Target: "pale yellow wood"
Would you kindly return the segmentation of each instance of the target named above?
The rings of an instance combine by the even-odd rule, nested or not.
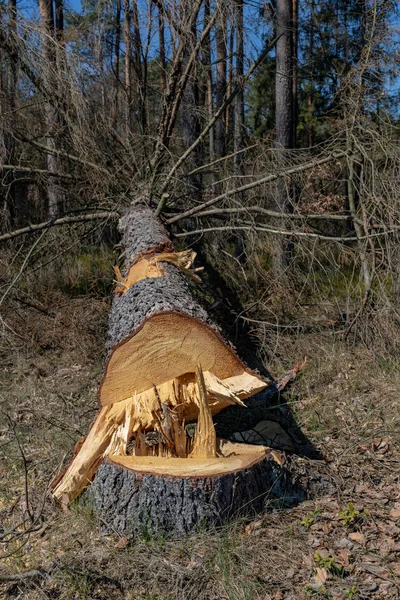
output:
[[[221,401],[221,400],[231,404],[238,404],[242,406],[246,406],[242,401],[228,385],[225,385],[224,381],[219,380],[212,372],[206,371],[204,374],[204,379],[208,394],[212,396],[216,400]]]
[[[208,401],[212,414],[216,414],[234,402],[239,402],[265,388],[268,384],[246,372],[238,376],[223,380],[219,380],[211,372],[203,372],[208,395]],[[162,401],[168,402],[174,407],[179,408],[179,415],[188,423],[196,421],[198,413],[198,388],[194,373],[189,373],[175,379],[157,386],[158,394]],[[158,411],[159,403],[153,387],[132,397],[132,433],[140,426],[145,430],[153,429],[157,421],[154,416],[154,411]],[[177,393],[177,386],[180,391]]]
[[[165,272],[157,262],[153,262],[148,257],[144,257],[132,265],[126,277],[122,277],[119,267],[114,267],[114,271],[117,281],[117,285],[114,291],[119,294],[123,294],[131,287],[143,279],[148,278],[156,278],[165,275]]]
[[[133,401],[132,397],[131,399],[126,399],[125,406],[126,404],[124,421],[119,425],[112,436],[110,443],[104,454],[126,454],[127,446],[129,440],[131,435],[132,429]]]
[[[99,464],[108,451],[112,437],[115,432],[124,419],[126,406],[126,402],[122,402],[111,406],[102,408],[99,413],[79,451],[67,469],[62,478],[57,484],[53,490],[54,497],[63,504],[67,505],[75,499],[83,490],[91,480],[95,473]]]
[[[165,275],[165,272],[160,263],[165,262],[172,263],[198,282],[202,281],[195,272],[203,270],[203,267],[195,269],[190,268],[197,254],[192,249],[180,252],[164,252],[157,254],[143,256],[137,259],[130,268],[125,278],[123,277],[118,266],[113,267],[116,279],[117,285],[114,291],[119,294],[123,294],[131,287],[141,280],[148,278],[157,278]]]
[[[215,476],[237,471],[249,467],[262,460],[265,455],[269,450],[262,446],[247,446],[244,444],[232,444],[237,453],[229,456],[219,456],[212,458],[168,458],[148,456],[147,457],[129,456],[109,456],[108,460],[132,470],[140,472],[179,477],[202,477]]]
[[[181,422],[189,423],[197,420],[199,412],[199,389],[194,373],[189,373],[173,380],[165,382],[157,386],[157,393],[153,387],[139,394],[135,394],[117,403],[102,408],[82,446],[53,491],[55,497],[66,504],[75,499],[92,479],[103,457],[110,454],[122,454],[126,452],[126,446],[131,435],[141,431],[140,435],[139,452],[146,454],[150,453],[144,441],[143,432],[159,429],[159,420],[156,416],[160,409],[160,401],[169,403],[173,415],[175,410]],[[213,416],[232,403],[232,396],[246,398],[268,385],[250,373],[245,372],[221,381],[212,374],[205,372],[204,376],[209,408]],[[185,433],[183,426],[177,429],[173,429],[175,448],[178,456],[189,455],[193,449],[191,440],[184,440]],[[152,448],[151,453],[172,454],[164,448],[160,449]]]
[[[201,366],[198,366],[196,376],[199,394],[196,399],[199,409],[199,413],[193,448],[191,453],[191,457],[213,458],[217,456],[216,445],[216,434],[209,405],[208,406],[207,390]]]
[[[106,406],[120,401],[172,380],[186,373],[194,373],[199,363],[204,371],[211,371],[219,380],[238,376],[249,376],[253,383],[253,389],[262,389],[265,385],[260,376],[249,372],[234,353],[210,327],[188,316],[176,313],[153,314],[132,337],[115,348],[106,367],[105,374],[100,388],[99,397],[101,405]]]

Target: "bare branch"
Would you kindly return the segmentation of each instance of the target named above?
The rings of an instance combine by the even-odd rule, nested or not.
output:
[[[41,578],[45,577],[46,573],[44,570],[33,569],[25,572],[7,575],[0,575],[0,582],[14,582],[23,581],[29,579]]]
[[[54,177],[66,179],[76,181],[75,177],[69,174],[65,173],[59,173],[51,171],[46,169],[42,169],[31,167],[16,165],[0,164],[0,170],[14,171],[39,174]]]
[[[275,174],[271,174],[254,182],[249,183],[237,188],[228,191],[204,203],[167,220],[166,223],[171,224],[180,221],[181,219],[189,217],[198,213],[204,209],[226,198],[248,190],[263,184],[277,180],[278,178],[301,172],[337,159],[346,156],[346,151],[337,151],[328,156],[321,159],[317,159],[279,172]]]
[[[54,154],[58,156],[63,156],[63,157],[86,166],[93,168],[111,177],[111,172],[103,167],[95,163],[91,162],[87,160],[58,149],[54,149],[30,139],[21,138],[21,140],[30,144],[46,152],[46,154]]]
[[[100,211],[95,213],[90,213],[78,215],[62,217],[37,224],[33,224],[17,230],[0,235],[0,242],[6,241],[17,237],[26,234],[34,233],[41,230],[55,226],[58,226],[101,219],[110,219],[108,218],[116,219],[120,217],[119,213],[115,211]]]
[[[298,237],[313,238],[318,240],[336,242],[349,242],[358,241],[362,239],[376,238],[386,236],[398,232],[399,228],[393,228],[387,231],[368,235],[360,238],[355,236],[330,236],[309,232],[290,230],[284,230],[259,226],[251,224],[245,224],[243,225],[221,226],[206,228],[185,232],[175,234],[175,237],[186,237],[196,235],[200,235],[207,232],[224,231],[256,231],[281,235],[286,236],[293,236]]]
[[[272,217],[293,220],[326,220],[347,221],[353,217],[350,215],[342,215],[321,213],[311,214],[289,213],[282,213],[256,206],[250,206],[248,207],[226,208],[217,209],[219,208],[206,210],[201,212],[196,215],[197,218],[216,215],[243,213],[255,213]]]

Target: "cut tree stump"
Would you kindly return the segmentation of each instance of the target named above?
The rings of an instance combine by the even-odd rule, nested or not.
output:
[[[185,534],[201,525],[221,523],[232,516],[259,510],[268,495],[289,494],[285,472],[267,449],[259,446],[231,444],[217,439],[212,417],[231,405],[245,406],[242,401],[268,387],[262,378],[246,366],[192,294],[189,279],[199,282],[198,269],[192,269],[193,251],[176,252],[165,229],[148,207],[130,208],[120,222],[125,258],[123,271],[115,267],[117,282],[110,316],[105,368],[99,391],[100,410],[86,438],[76,446],[74,457],[67,469],[52,482],[53,496],[66,507],[94,480],[86,494],[103,521],[124,534],[149,528],[153,532],[164,530],[174,535]]]
[[[289,474],[280,464],[276,454],[264,447],[218,441],[218,458],[192,460],[172,458],[161,460],[157,458],[129,456],[113,456],[104,461],[86,495],[89,502],[107,529],[128,536],[135,534],[142,537],[162,535],[166,534],[176,538],[214,526],[219,526],[233,519],[257,514],[265,507],[267,502],[277,502],[279,506],[288,506],[305,498],[304,490],[293,482]]]

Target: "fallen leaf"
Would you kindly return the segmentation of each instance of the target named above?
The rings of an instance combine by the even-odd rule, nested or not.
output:
[[[318,583],[322,585],[325,583],[328,577],[328,574],[325,568],[323,568],[317,567],[316,570],[315,579],[316,583]]]
[[[256,520],[245,526],[244,531],[245,535],[249,535],[250,534],[258,529],[260,529],[262,525],[262,520]]]
[[[354,533],[349,533],[348,537],[353,541],[359,544],[364,544],[365,540],[365,537],[363,533],[359,532],[352,532]]]
[[[392,573],[395,575],[400,577],[400,563],[398,562],[394,563],[392,563],[388,565],[391,572]]]
[[[387,537],[385,537],[381,542],[379,546],[379,553],[382,558],[386,558],[390,553],[393,550],[394,542],[393,538]]]
[[[400,521],[400,508],[393,508],[389,513],[389,518],[394,521]]]
[[[339,552],[339,556],[343,565],[345,568],[349,568],[350,564],[349,559],[350,555],[350,551],[344,549]]]
[[[123,549],[127,546],[128,542],[129,541],[127,537],[121,537],[115,545],[114,548],[119,549]]]

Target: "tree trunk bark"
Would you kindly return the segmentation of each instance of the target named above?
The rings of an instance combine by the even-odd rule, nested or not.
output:
[[[166,62],[165,39],[165,35],[164,16],[163,11],[160,5],[158,5],[158,26],[159,46],[160,68],[160,86],[161,94],[165,93],[167,85]]]
[[[305,498],[304,489],[293,482],[287,472],[276,461],[272,452],[265,452],[262,448],[226,442],[224,453],[238,451],[243,455],[222,459],[211,468],[209,464],[197,465],[192,473],[153,473],[139,469],[140,465],[130,464],[129,457],[124,459],[112,458],[105,461],[101,466],[92,485],[87,492],[87,498],[107,528],[128,536],[135,534],[146,537],[166,534],[175,538],[201,531],[212,526],[221,526],[232,518],[259,513],[268,502],[279,499],[278,504],[287,506]],[[230,460],[232,464],[229,472],[223,472]],[[244,455],[244,448],[249,453]]]
[[[215,89],[216,99],[215,106],[217,112],[220,108],[225,100],[227,83],[226,76],[226,54],[227,18],[226,11],[221,4],[220,14],[217,20],[216,29],[216,57],[217,61],[216,70],[216,78]],[[215,125],[215,152],[217,157],[225,156],[226,151],[225,119],[221,116],[217,121]]]
[[[182,130],[183,144],[186,151],[197,139],[201,132],[199,108],[200,108],[199,94],[199,81],[197,69],[195,66],[190,75],[182,96]],[[201,189],[202,177],[201,172],[188,176],[187,182],[189,195],[199,195]],[[191,52],[196,45],[197,40],[196,23],[194,23],[190,32],[190,43],[187,48],[186,55],[183,61],[183,70],[184,70]],[[201,163],[201,148],[199,145],[188,159],[187,163],[191,170],[197,168]]]
[[[119,118],[119,107],[120,85],[120,56],[121,34],[121,0],[117,0],[115,20],[115,34],[114,53],[113,64],[115,80],[114,82],[113,97],[113,102],[112,121],[114,130],[116,130]]]
[[[277,0],[277,27],[276,60],[276,155],[278,163],[284,161],[286,154],[285,150],[293,147],[293,14],[292,0]],[[289,244],[277,234],[274,239],[274,245],[272,259],[273,272],[279,277],[283,276],[288,263]],[[276,210],[286,214],[290,209],[289,196],[285,181],[281,177],[276,185],[275,198]]]
[[[39,0],[40,17],[42,32],[42,52],[46,62],[46,72],[44,76],[46,77],[49,89],[53,88],[58,89],[58,83],[56,78],[57,62],[57,54],[56,39],[60,40],[63,34],[62,30],[58,29],[56,34],[54,9],[52,0]],[[59,135],[60,124],[55,106],[46,99],[44,107],[46,130],[46,143],[49,149],[53,151],[57,149],[57,138]],[[48,213],[50,218],[57,218],[63,210],[64,197],[63,191],[57,182],[56,178],[50,177],[47,182],[48,204]],[[54,152],[49,152],[46,157],[48,170],[52,172],[60,172],[59,163],[59,159]],[[57,10],[57,23],[58,27],[63,26],[62,5],[59,1],[56,6]]]
[[[5,116],[8,113],[10,117],[3,120],[2,130],[3,144],[5,156],[1,158],[5,164],[16,164],[15,153],[15,139],[12,132],[12,126],[17,105],[18,83],[18,61],[16,57],[9,56],[5,77],[0,86],[1,97],[4,102],[4,106],[2,112]],[[3,174],[2,180],[5,191],[5,216],[7,224],[13,229],[17,222],[18,218],[16,189],[15,180],[19,174],[8,171]],[[9,0],[8,5],[8,31],[11,39],[16,39],[17,33],[17,7],[16,0]]]
[[[234,133],[235,169],[237,174],[243,174],[243,155],[242,151],[244,147],[244,91],[242,88],[236,96],[235,103]],[[235,6],[236,44],[236,82],[239,83],[243,77],[244,73],[244,34],[243,11],[243,0],[236,0]]]
[[[131,30],[132,12],[130,4],[130,0],[124,0],[124,32],[125,54],[124,74],[125,84],[126,106],[126,113],[125,117],[126,121],[125,125],[127,138],[128,140],[133,128],[132,108],[132,34]]]
[[[148,206],[137,206],[130,209],[120,221],[125,260],[124,275],[115,267],[118,282],[111,310],[105,368],[99,391],[100,410],[86,438],[76,445],[73,461],[51,484],[54,497],[65,506],[71,503],[93,481],[87,492],[87,498],[97,514],[108,527],[123,534],[156,535],[161,532],[178,537],[211,525],[219,525],[233,517],[255,513],[264,507],[266,500],[277,499],[283,505],[304,499],[306,492],[286,470],[283,459],[264,446],[234,443],[217,438],[218,429],[225,433],[240,424],[241,417],[236,412],[221,420],[215,429],[212,417],[229,407],[246,406],[243,401],[269,386],[244,364],[196,299],[189,281],[198,281],[197,269],[192,269],[193,251],[175,252],[166,230]],[[279,392],[295,375],[301,364],[271,387],[272,395]],[[243,424],[247,425],[261,409],[259,401],[256,410]]]
[[[135,437],[136,455],[147,456],[150,451],[141,441],[146,432],[159,432],[161,436],[157,457],[186,457],[196,449],[196,436],[193,443],[186,439],[185,428],[187,423],[198,421],[198,433],[211,439],[210,420],[203,415],[203,427],[200,429],[201,403],[200,385],[196,373],[199,366],[204,374],[205,393],[210,410],[210,416],[233,404],[238,404],[266,386],[261,377],[247,368],[192,294],[188,280],[199,277],[190,267],[193,257],[192,251],[175,252],[167,232],[148,207],[133,208],[120,220],[120,228],[125,249],[125,277],[115,270],[119,281],[111,310],[105,369],[99,392],[100,411],[87,437],[61,479],[54,483],[54,494],[57,499],[68,504],[82,491],[92,478],[104,456],[125,452],[131,438]]]

